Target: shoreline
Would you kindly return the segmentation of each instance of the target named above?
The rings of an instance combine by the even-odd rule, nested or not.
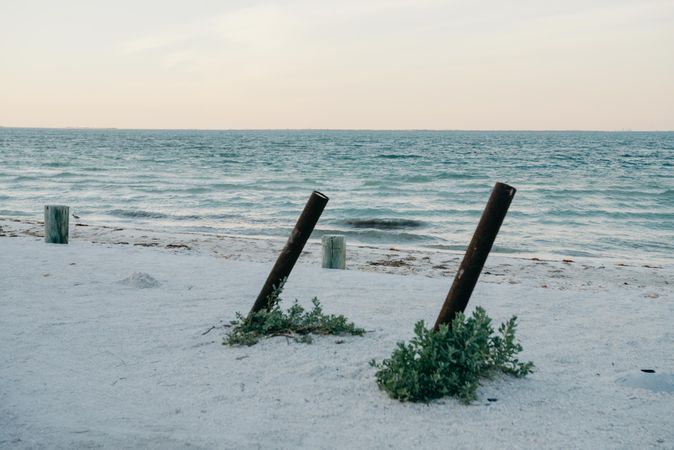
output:
[[[549,254],[529,258],[491,252],[478,283],[510,284],[566,290],[570,289],[600,291],[615,287],[623,289],[641,289],[645,298],[655,298],[668,292],[671,288],[674,277],[674,261],[668,264],[661,261],[655,263],[609,258],[577,257],[571,258],[552,258]],[[165,230],[152,230],[86,223],[71,218],[70,235],[72,240],[79,240],[99,245],[158,248],[168,252],[210,255],[228,260],[273,264],[286,241],[286,238],[191,232],[177,232]],[[449,287],[464,253],[460,251],[400,246],[371,245],[350,243],[347,238],[347,271],[384,273],[398,275],[419,275],[431,278],[446,278]],[[38,220],[4,217],[0,216],[0,239],[14,236],[21,237],[43,238],[43,223]],[[308,241],[298,262],[319,267],[321,263],[321,241],[313,238]]]

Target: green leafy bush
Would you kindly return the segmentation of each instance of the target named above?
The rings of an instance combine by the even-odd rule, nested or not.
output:
[[[308,312],[296,302],[286,311],[281,310],[280,305],[283,282],[279,287],[275,287],[268,299],[268,308],[258,311],[247,317],[237,312],[235,320],[231,322],[232,328],[225,338],[223,344],[230,345],[254,345],[261,337],[282,336],[293,337],[297,342],[312,343],[311,334],[318,335],[341,335],[345,334],[358,335],[363,335],[365,330],[357,327],[342,315],[325,315],[317,298],[312,299],[313,308]]]
[[[378,369],[376,379],[378,385],[392,397],[401,401],[420,401],[425,402],[445,396],[456,396],[466,404],[475,399],[480,379],[502,372],[518,377],[523,377],[532,371],[533,362],[520,362],[515,356],[523,349],[515,339],[516,319],[515,315],[505,323],[501,324],[496,335],[484,309],[478,307],[467,320],[462,313],[458,314],[452,322],[452,327],[443,324],[437,331],[427,329],[422,320],[415,325],[415,335],[408,344],[400,342],[390,358],[378,365],[374,360],[370,363]]]

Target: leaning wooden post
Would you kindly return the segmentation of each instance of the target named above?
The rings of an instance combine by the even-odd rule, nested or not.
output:
[[[443,305],[434,327],[436,331],[442,323],[450,325],[456,313],[464,311],[502,223],[517,189],[503,183],[497,182],[494,187],[477,227]]]
[[[317,191],[313,191],[292,232],[270,273],[249,314],[268,308],[268,298],[275,286],[277,287],[288,277],[301,253],[307,241],[320,217],[328,201],[328,197]]]
[[[322,237],[322,268],[337,269],[345,269],[346,250],[345,237],[341,235],[326,235]]]
[[[68,244],[69,224],[69,207],[60,205],[46,205],[44,208],[45,243]]]

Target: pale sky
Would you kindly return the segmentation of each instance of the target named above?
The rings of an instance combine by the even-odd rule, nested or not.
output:
[[[382,129],[479,129],[674,130],[674,0],[471,0],[380,0],[190,1],[0,0],[0,126],[228,129],[275,128]]]

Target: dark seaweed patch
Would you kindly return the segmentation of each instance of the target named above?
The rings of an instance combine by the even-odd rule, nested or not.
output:
[[[388,230],[398,229],[417,228],[421,227],[425,224],[421,221],[410,219],[386,219],[373,218],[369,219],[350,219],[345,221],[344,223],[355,228],[368,228]]]

